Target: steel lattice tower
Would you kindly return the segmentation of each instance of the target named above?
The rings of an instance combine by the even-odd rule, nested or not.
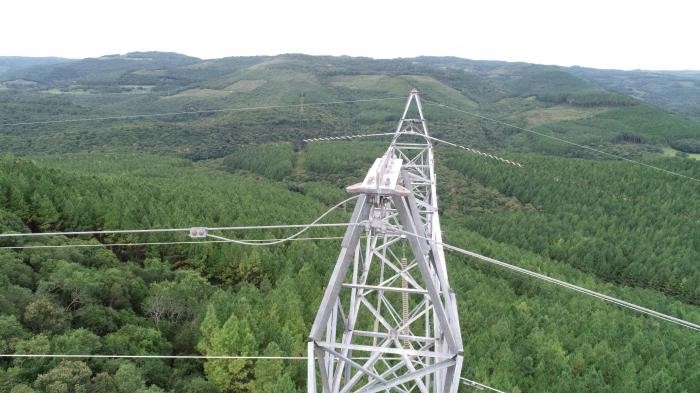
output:
[[[410,95],[390,146],[381,158],[377,158],[362,183],[348,187],[347,192],[360,194],[342,243],[342,247],[311,331],[308,346],[308,393],[315,393],[384,392],[453,393],[457,391],[462,363],[462,343],[455,297],[449,285],[442,242],[437,200],[433,153],[419,93],[414,88]],[[417,113],[417,117],[409,118],[409,113]]]

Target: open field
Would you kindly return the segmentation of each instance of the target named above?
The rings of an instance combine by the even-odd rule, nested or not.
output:
[[[665,156],[674,157],[678,155],[678,153],[682,153],[681,152],[677,150],[670,147],[664,147],[663,150]],[[696,160],[700,160],[700,154],[696,153],[686,153],[688,157]]]

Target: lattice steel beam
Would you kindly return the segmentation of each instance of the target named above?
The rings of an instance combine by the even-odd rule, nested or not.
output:
[[[340,252],[309,337],[308,393],[391,392],[455,393],[458,386],[462,362],[462,342],[454,293],[449,286],[441,235],[432,146],[418,90],[413,89],[410,94],[390,146],[382,157],[376,159],[363,182],[347,188],[348,192],[360,194],[350,223],[343,240]],[[436,243],[427,242],[425,238],[433,239]]]

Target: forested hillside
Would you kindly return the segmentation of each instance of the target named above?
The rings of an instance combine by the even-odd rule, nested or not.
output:
[[[402,97],[413,87],[421,89],[425,100],[454,107],[631,156],[673,154],[679,140],[698,141],[700,122],[674,115],[626,95],[610,91],[563,68],[520,63],[481,62],[452,58],[425,58],[385,60],[363,58],[287,55],[202,60],[172,53],[140,52],[21,69],[0,78],[0,150],[26,154],[90,151],[137,151],[176,154],[197,160],[223,157],[245,144],[273,141],[296,141],[310,137],[365,132],[392,127],[402,107]],[[578,149],[551,143],[459,112],[433,106],[430,112],[436,135],[484,148],[501,148],[573,156],[582,155]],[[142,118],[39,124],[16,124],[49,120],[181,112],[185,114]],[[397,98],[391,100],[315,106],[319,102],[384,98]],[[299,104],[303,101],[307,106],[257,110],[236,109]]]
[[[632,71],[600,70],[587,68],[573,67],[569,70],[577,75],[589,80],[604,88],[610,89],[648,102],[674,112],[691,116],[700,119],[700,108],[697,104],[700,100],[700,72],[692,71]]]
[[[0,56],[0,79],[3,79],[4,76],[8,74],[12,74],[28,68],[44,65],[52,65],[61,63],[70,60],[56,57],[29,57],[7,56]]]
[[[386,140],[302,142],[307,137],[393,131],[409,89],[421,88],[432,134],[521,162],[522,169],[438,144],[436,155],[443,230],[446,242],[694,322],[700,323],[700,183],[591,152],[435,105],[439,103],[594,147],[693,178],[700,178],[700,165],[694,149],[700,142],[700,124],[620,93],[609,91],[557,67],[448,58],[380,60],[292,55],[208,60],[153,52],[75,61],[14,71],[0,90],[0,233],[306,223],[347,197],[344,187],[357,182],[386,147]],[[305,356],[307,336],[339,248],[339,240],[296,241],[269,247],[249,247],[227,243],[124,245],[192,240],[184,232],[69,236],[0,238],[0,354],[277,355]],[[447,254],[450,279],[457,296],[465,350],[464,376],[510,392],[700,392],[700,336],[692,330],[650,318],[456,254]],[[0,393],[152,392],[293,393],[306,391],[306,361],[76,358],[69,359],[0,357]],[[280,229],[220,233],[244,239],[281,238],[294,232]],[[313,228],[305,236],[341,236],[342,228]],[[325,222],[346,222],[352,205],[336,210]],[[376,98],[391,99],[319,105],[313,103]],[[118,117],[137,114],[176,113],[157,117]],[[34,82],[18,88],[17,80]]]

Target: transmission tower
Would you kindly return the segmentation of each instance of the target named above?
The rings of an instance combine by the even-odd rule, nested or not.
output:
[[[455,297],[449,285],[444,255],[438,209],[432,146],[418,90],[412,89],[390,145],[382,157],[376,159],[363,182],[346,188],[348,192],[359,194],[341,249],[310,334],[308,346],[308,393],[392,392],[453,393],[457,391],[462,363],[462,343]]]

